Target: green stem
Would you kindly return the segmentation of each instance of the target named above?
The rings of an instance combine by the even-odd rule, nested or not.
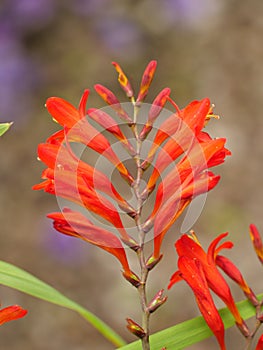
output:
[[[140,266],[141,272],[141,276],[140,285],[138,288],[142,312],[142,327],[144,331],[145,335],[142,339],[142,346],[143,350],[150,350],[149,337],[149,320],[150,314],[148,308],[147,298],[146,293],[146,285],[149,271],[146,265],[146,261],[144,251],[145,238],[145,234],[142,228],[141,217],[142,210],[143,204],[143,200],[141,194],[141,186],[142,174],[143,172],[141,168],[141,152],[142,142],[139,137],[138,131],[137,122],[138,107],[134,104],[134,126],[133,131],[136,141],[136,154],[134,158],[135,160],[137,170],[137,174],[135,182],[133,188],[137,201],[136,214],[135,220],[139,236],[139,249],[137,250],[137,254]]]

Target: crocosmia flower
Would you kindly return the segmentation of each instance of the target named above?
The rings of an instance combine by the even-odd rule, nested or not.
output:
[[[22,307],[17,305],[12,305],[14,306],[9,306],[0,310],[0,325],[13,320],[16,320],[23,317],[27,314],[27,310],[23,309]]]
[[[178,264],[179,269],[172,277],[168,288],[171,288],[177,282],[182,279],[187,282],[195,294],[199,308],[209,326],[217,338],[222,349],[225,349],[222,340],[223,331],[222,328],[222,323],[218,321],[218,313],[212,301],[212,298],[209,290],[211,290],[225,303],[232,314],[238,327],[245,336],[248,336],[248,329],[236,306],[228,284],[220,272],[217,266],[217,258],[220,251],[225,248],[229,249],[233,246],[232,242],[227,241],[218,246],[219,243],[228,233],[223,233],[213,240],[206,253],[193,232],[191,236],[185,234],[174,244],[179,257]],[[241,277],[241,274],[237,274],[235,270],[232,277],[235,277],[245,290],[246,293],[250,293],[250,289]],[[213,318],[207,315],[206,310],[213,314]],[[220,258],[220,264],[222,268],[222,261]],[[220,331],[217,329],[221,323]]]
[[[222,163],[230,153],[225,146],[226,140],[222,138],[214,139],[203,129],[213,116],[213,107],[208,98],[192,102],[181,110],[171,98],[171,89],[166,87],[161,90],[149,105],[145,105],[158,63],[154,59],[146,67],[142,76],[137,94],[123,69],[113,61],[121,88],[129,100],[128,105],[121,103],[119,97],[108,88],[100,84],[95,84],[94,89],[106,104],[107,108],[86,107],[90,90],[85,90],[77,107],[60,97],[49,97],[46,102],[46,109],[61,128],[38,146],[38,157],[46,166],[42,174],[43,181],[32,188],[36,190],[43,190],[78,206],[82,213],[75,209],[63,208],[61,213],[52,213],[47,216],[53,220],[54,226],[61,233],[82,239],[110,253],[119,260],[125,277],[137,287],[140,281],[130,269],[125,250],[125,246],[140,254],[150,229],[154,232],[153,250],[150,256],[145,258],[145,265],[150,271],[161,258],[161,246],[165,235],[174,222],[194,198],[213,189],[221,178],[209,169]],[[76,144],[91,150],[113,168],[122,184],[112,181],[111,174],[88,161],[84,160],[74,151]],[[126,220],[133,220],[134,233],[126,227]],[[144,206],[149,197],[153,206],[144,213]],[[99,220],[98,224],[86,217],[85,213],[92,213],[93,217]],[[126,197],[127,190],[134,195],[132,202]],[[165,110],[168,102],[173,111]],[[120,191],[121,186],[126,186],[126,192]]]

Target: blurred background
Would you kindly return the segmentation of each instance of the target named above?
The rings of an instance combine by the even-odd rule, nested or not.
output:
[[[249,241],[248,226],[253,221],[263,233],[263,189],[262,182],[263,132],[263,44],[263,1],[257,0],[118,0],[2,0],[0,4],[0,118],[2,122],[13,121],[15,125],[0,139],[0,209],[1,232],[0,237],[0,258],[27,270],[50,284],[92,311],[112,326],[129,342],[134,340],[125,327],[125,318],[129,317],[140,322],[137,294],[135,289],[122,279],[118,262],[97,248],[54,232],[45,216],[59,207],[54,196],[31,190],[32,185],[39,182],[43,167],[37,160],[37,145],[58,129],[43,106],[49,96],[60,96],[77,105],[84,88],[91,88],[89,107],[103,107],[102,103],[92,88],[94,84],[100,83],[115,91],[120,100],[125,101],[123,93],[118,86],[116,73],[111,65],[112,60],[119,62],[138,90],[142,72],[151,59],[158,60],[158,68],[147,102],[151,102],[159,90],[167,86],[172,89],[172,97],[181,108],[192,100],[208,96],[216,106],[215,112],[221,116],[220,121],[212,121],[208,127],[212,135],[227,137],[227,145],[233,154],[216,172],[222,175],[221,183],[208,195],[205,208],[194,227],[205,247],[219,233],[229,231],[236,248],[226,254],[239,266],[256,293],[262,292],[259,264]],[[0,287],[0,298],[3,306],[17,303],[30,311],[25,319],[2,326],[0,330],[1,348],[12,350],[31,350],[90,349],[109,350],[115,348],[74,312],[38,300],[4,287]],[[167,292],[170,301],[152,316],[152,331],[157,331],[199,314],[191,291],[182,283]],[[175,226],[167,236],[164,244],[165,256],[152,275],[150,281],[152,293],[167,286],[170,276],[176,269],[176,257],[173,244],[180,234]],[[235,328],[227,332],[228,349],[242,348],[243,340]],[[218,349],[215,340],[210,339],[194,346],[189,349]],[[242,293],[231,284],[237,300],[243,299]]]

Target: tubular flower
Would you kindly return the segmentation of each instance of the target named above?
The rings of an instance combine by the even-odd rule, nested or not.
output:
[[[65,208],[62,213],[58,212],[49,214],[47,218],[53,219],[53,225],[56,230],[67,235],[77,237],[81,239],[97,246],[107,251],[116,257],[120,262],[126,274],[131,274],[124,248],[123,247],[119,239],[112,233],[104,229],[98,227],[88,220],[85,216],[78,212],[73,211],[69,209]]]
[[[216,259],[216,265],[222,269],[230,278],[238,284],[243,291],[245,295],[251,302],[254,306],[260,305],[259,304],[259,302],[256,296],[243,277],[241,273],[237,267],[227,258],[223,256],[217,254]]]
[[[86,104],[89,91],[86,89],[81,99],[78,109],[62,98],[54,97],[49,98],[46,103],[46,106],[53,119],[59,123],[64,129],[51,136],[47,141],[48,143],[67,142],[81,142],[95,151],[101,154],[114,164],[121,174],[129,183],[133,183],[133,179],[126,168],[113,151],[109,142],[102,134],[87,121],[86,116]]]
[[[200,194],[205,193],[214,188],[221,177],[215,175],[206,169],[222,163],[229,152],[225,147],[225,139],[221,139],[211,140],[210,138],[205,142],[201,142],[195,141],[188,152],[170,172],[164,178],[158,187],[153,211],[147,221],[154,221],[154,240],[155,258],[159,256],[162,241],[167,231],[191,201]]]
[[[23,309],[22,307],[17,305],[12,305],[14,306],[9,306],[0,310],[0,325],[13,320],[16,320],[23,317],[27,314],[27,310]]]
[[[226,350],[224,339],[224,326],[221,318],[217,310],[210,293],[205,274],[203,270],[201,262],[198,260],[193,259],[187,256],[180,256],[178,262],[178,266],[179,270],[172,276],[171,282],[168,288],[171,288],[172,285],[178,281],[185,280],[190,287],[194,292],[198,307],[208,325],[213,332],[217,339],[220,346],[221,350]]]
[[[256,226],[252,224],[250,226],[250,235],[254,248],[255,251],[261,263],[263,264],[263,245],[261,237],[258,231]]]
[[[226,242],[217,247],[218,244],[228,233],[223,233],[213,240],[208,249],[207,254],[202,248],[195,235],[189,236],[185,234],[175,243],[176,250],[180,259],[183,256],[200,263],[208,286],[226,305],[234,317],[237,325],[244,335],[248,336],[248,329],[236,306],[229,287],[227,283],[219,271],[216,265],[216,258],[218,253],[224,248],[228,248],[232,246],[232,242]],[[171,278],[169,286],[170,287],[178,281],[178,271]]]

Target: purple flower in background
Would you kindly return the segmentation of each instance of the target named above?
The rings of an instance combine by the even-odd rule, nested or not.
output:
[[[115,55],[121,57],[129,58],[132,59],[137,56],[139,51],[141,53],[143,46],[142,39],[142,35],[137,25],[126,18],[115,16],[108,16],[99,21],[94,24],[94,30],[99,40],[103,43],[105,47]]]
[[[220,4],[214,0],[163,0],[161,10],[168,23],[173,24],[180,24],[184,26],[195,28],[202,26],[209,20],[209,16],[216,14],[220,8]],[[158,3],[158,1],[155,2]]]
[[[0,24],[0,82],[1,80],[0,89],[0,121],[14,121],[19,122],[25,119],[28,114],[27,110],[30,100],[30,93],[36,85],[37,79],[37,68],[27,56],[22,46],[15,36],[13,31],[8,26]]]
[[[40,237],[46,239],[41,243],[49,256],[63,264],[69,264],[80,265],[87,262],[87,257],[89,253],[89,247],[86,243],[72,237],[64,235],[59,234],[53,227],[49,220],[45,220],[44,222],[39,225],[41,227],[41,231],[45,230],[45,236],[41,232]]]
[[[56,1],[52,0],[8,0],[3,6],[4,10],[4,14],[8,21],[11,22],[14,28],[24,31],[33,29],[34,30],[40,29],[48,23],[53,17],[55,13],[56,7]]]
[[[83,16],[91,16],[95,15],[105,8],[109,3],[109,0],[76,0],[70,3],[70,4],[73,11],[77,14]]]

